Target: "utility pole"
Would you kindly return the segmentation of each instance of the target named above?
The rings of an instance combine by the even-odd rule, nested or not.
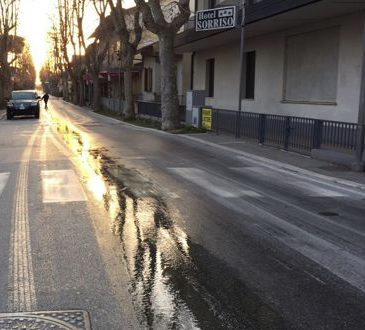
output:
[[[357,128],[356,147],[356,159],[354,164],[352,164],[352,170],[356,171],[361,172],[365,170],[365,164],[363,160],[364,145],[365,129],[365,74],[365,17],[364,19],[364,25],[362,43],[362,62],[361,77],[360,90],[359,107]]]
[[[118,51],[117,54],[118,59],[119,63],[119,86],[118,91],[119,91],[118,95],[119,99],[118,106],[118,111],[120,115],[121,113],[121,104],[122,94],[121,87],[122,89],[121,80],[122,67],[121,56],[121,51]]]
[[[240,79],[239,84],[239,92],[238,109],[236,127],[236,138],[240,138],[241,125],[241,121],[242,101],[243,77],[244,58],[245,38],[245,6],[246,2],[245,0],[241,0],[241,11],[242,15],[241,28],[241,33],[240,54],[239,79]]]

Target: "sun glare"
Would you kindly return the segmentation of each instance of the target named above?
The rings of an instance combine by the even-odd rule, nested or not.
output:
[[[26,38],[26,39],[30,45],[33,59],[38,76],[41,68],[46,59],[49,46],[47,39],[47,33],[51,27],[51,18],[57,14],[57,0],[21,0],[20,4],[19,19],[19,25],[18,34]],[[88,7],[85,17],[85,34],[86,38],[92,33],[96,26],[97,20],[93,12],[93,8]],[[130,7],[134,5],[134,0],[125,0],[124,3],[126,7]]]
[[[55,14],[56,8],[56,0],[22,0],[20,4],[19,19],[19,25],[18,34],[26,38],[26,39],[30,45],[33,59],[37,72],[38,73],[46,58],[48,49],[47,38],[47,31],[49,31],[51,24],[51,17]]]

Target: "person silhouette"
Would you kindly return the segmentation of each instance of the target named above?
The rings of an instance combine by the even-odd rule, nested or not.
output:
[[[45,105],[45,109],[48,109],[48,103],[49,97],[48,93],[45,93],[41,99],[42,100],[44,101]]]

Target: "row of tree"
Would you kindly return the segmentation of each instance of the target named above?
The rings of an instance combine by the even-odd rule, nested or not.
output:
[[[52,30],[48,36],[52,45],[50,55],[41,72],[41,79],[53,83],[58,80],[62,80],[63,84],[64,98],[71,100],[76,104],[83,105],[83,78],[85,67],[93,79],[93,104],[96,109],[100,108],[100,91],[99,74],[111,43],[118,40],[121,65],[124,75],[124,91],[125,99],[124,114],[127,119],[135,117],[132,83],[132,70],[137,52],[144,35],[154,33],[158,38],[161,69],[161,97],[162,125],[163,129],[172,129],[179,125],[179,105],[177,92],[176,67],[174,52],[174,40],[177,33],[190,16],[189,0],[164,1],[154,0],[135,0],[135,6],[131,8],[125,8],[122,0],[58,0],[58,17],[54,20]],[[90,1],[98,17],[98,26],[93,35],[93,42],[87,46],[84,31],[84,21],[86,9]],[[72,82],[72,95],[68,95],[67,83],[70,78]]]
[[[9,94],[12,89],[33,89],[35,85],[36,73],[31,54],[29,45],[24,38],[16,35],[18,23],[18,14],[19,0],[0,0],[0,107],[4,106],[5,99]]]

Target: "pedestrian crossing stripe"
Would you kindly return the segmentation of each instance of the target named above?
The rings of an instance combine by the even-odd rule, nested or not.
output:
[[[10,175],[10,173],[8,172],[4,173],[0,173],[0,197],[6,185]]]
[[[259,178],[259,177],[267,179],[270,182],[279,184],[284,187],[286,186],[293,190],[294,193],[302,196],[311,197],[346,197],[349,195],[344,193],[341,189],[330,189],[328,188],[320,182],[307,182],[303,180],[290,176],[290,174],[281,174],[269,169],[258,167],[231,167],[230,169],[238,173],[249,175],[257,175],[254,177]]]
[[[66,170],[46,170],[41,173],[42,178],[43,198],[43,203],[60,203],[73,202],[86,201],[86,197],[78,178],[74,171],[71,169]]]
[[[197,185],[210,192],[221,197],[225,198],[229,198],[250,197],[258,198],[262,197],[262,195],[252,190],[246,188],[241,185],[237,184],[232,181],[200,169],[194,168],[169,168],[170,171]]]

